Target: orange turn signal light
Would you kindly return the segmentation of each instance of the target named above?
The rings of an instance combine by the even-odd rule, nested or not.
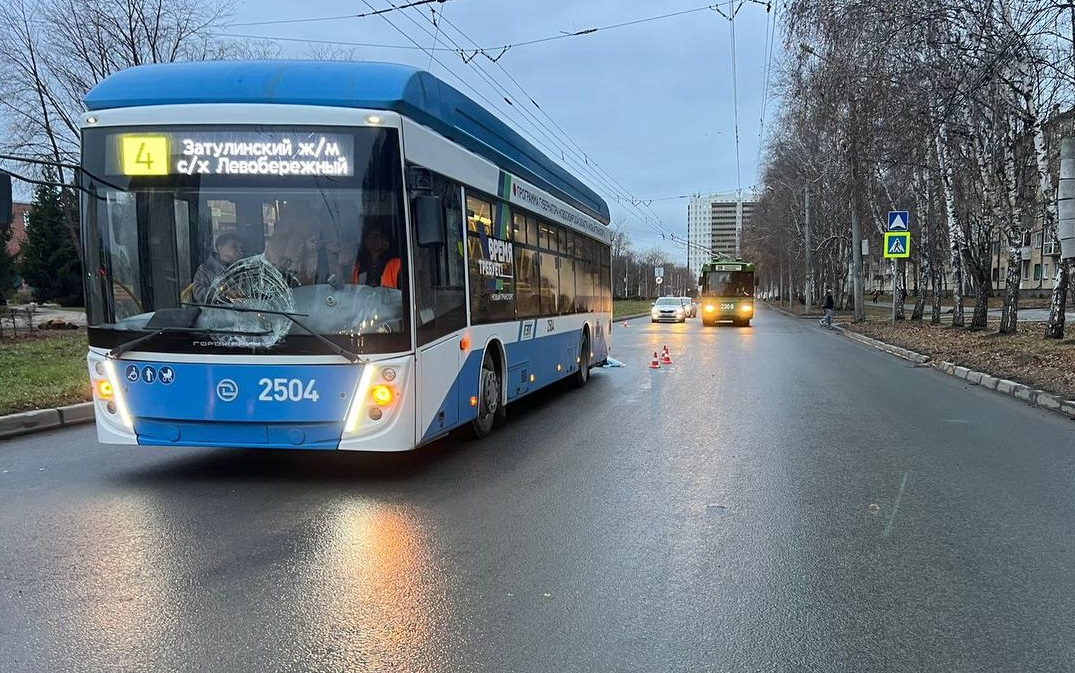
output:
[[[390,404],[393,400],[394,395],[391,387],[386,385],[381,384],[372,387],[370,393],[374,402],[379,405],[384,406]]]
[[[95,390],[98,397],[104,400],[110,400],[113,398],[114,394],[112,383],[107,379],[100,379],[95,382]]]

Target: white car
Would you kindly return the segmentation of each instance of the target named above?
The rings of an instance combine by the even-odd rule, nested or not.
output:
[[[687,312],[679,297],[668,296],[658,298],[651,308],[651,322],[655,322],[672,321],[681,323],[685,322]]]

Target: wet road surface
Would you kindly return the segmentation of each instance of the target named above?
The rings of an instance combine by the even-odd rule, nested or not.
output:
[[[1063,671],[1075,660],[1075,539],[1073,423],[866,347],[804,321],[762,310],[751,328],[617,322],[614,355],[629,366],[598,370],[582,391],[559,388],[509,408],[509,422],[482,443],[448,439],[415,453],[395,456],[100,447],[90,426],[0,442],[0,671],[26,671]],[[675,364],[651,371],[648,361],[667,344]]]

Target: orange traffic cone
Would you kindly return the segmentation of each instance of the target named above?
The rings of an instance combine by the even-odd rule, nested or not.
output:
[[[658,356],[656,351],[655,351],[650,365],[648,366],[652,369],[659,369],[661,366],[658,360]]]
[[[665,346],[662,353],[661,360],[661,364],[672,364],[672,362],[667,346]]]

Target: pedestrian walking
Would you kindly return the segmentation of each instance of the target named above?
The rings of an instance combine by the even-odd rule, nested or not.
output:
[[[827,289],[823,302],[822,307],[824,310],[824,317],[819,321],[822,326],[832,329],[832,322],[835,303],[831,290]]]

